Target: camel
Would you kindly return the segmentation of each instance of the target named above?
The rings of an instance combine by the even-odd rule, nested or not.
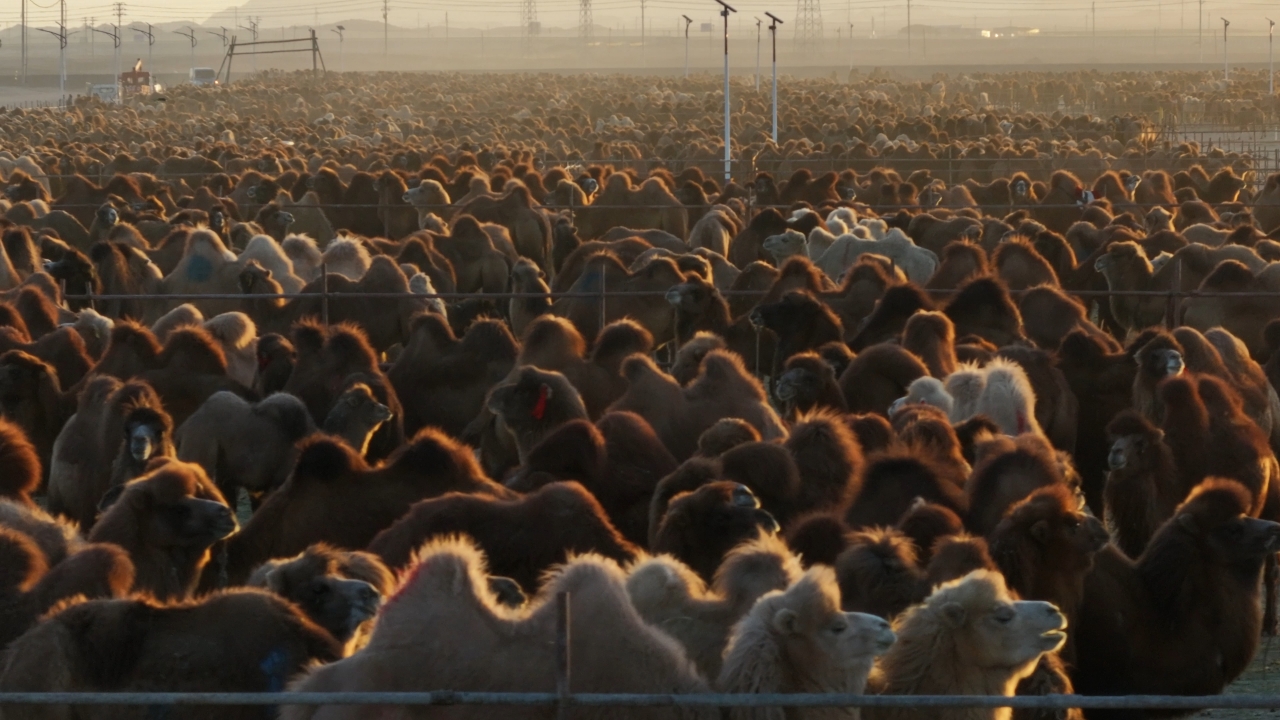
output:
[[[628,600],[623,571],[613,562],[591,554],[573,559],[548,577],[542,592],[528,607],[517,609],[501,606],[489,588],[484,556],[468,539],[442,538],[424,545],[399,589],[387,600],[368,645],[351,657],[313,670],[290,687],[296,691],[420,691],[448,688],[465,691],[551,692],[555,687],[554,643],[558,593],[568,592],[572,600],[569,643],[574,692],[685,693],[707,692],[707,687],[677,642],[644,622]],[[386,718],[384,708],[373,706],[285,706],[281,715],[284,720]],[[691,715],[674,708],[600,708],[576,708],[575,718],[683,718]],[[540,707],[504,708],[503,718],[542,718],[546,711]],[[457,718],[492,718],[493,710],[482,705],[454,708]],[[709,720],[720,717],[716,709],[703,709],[690,714]]]
[[[725,654],[724,665],[717,682],[721,691],[733,693],[829,693],[862,694],[875,658],[893,646],[896,637],[888,622],[871,614],[840,611],[840,592],[833,569],[817,564],[786,591],[775,591],[761,598],[734,631]],[[735,720],[760,720],[860,718],[858,710],[845,708],[735,708],[728,715]]]
[[[907,610],[894,624],[899,640],[880,661],[884,677],[883,695],[1013,695],[1018,682],[1032,673],[1043,655],[1057,651],[1066,641],[1066,618],[1053,604],[1039,601],[1015,601],[1011,597],[999,572],[978,569],[962,578],[939,586],[924,602]],[[1011,720],[1011,708],[929,708],[927,717],[945,720]],[[927,716],[924,710],[904,708],[875,708],[866,713],[875,720],[905,720]]]

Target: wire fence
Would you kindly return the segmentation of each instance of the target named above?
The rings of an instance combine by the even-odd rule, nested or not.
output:
[[[732,179],[740,183],[752,180],[758,173],[787,174],[803,168],[815,173],[854,171],[864,174],[878,168],[909,172],[926,168],[951,184],[988,177],[995,168],[1006,178],[1019,171],[1038,178],[1063,169],[1083,174],[1125,170],[1134,173],[1164,170],[1171,174],[1197,163],[1214,169],[1231,166],[1242,172],[1270,173],[1280,170],[1274,155],[1280,141],[1264,140],[1247,141],[1206,139],[1201,142],[1201,153],[1219,151],[1236,155],[1217,157],[1207,154],[1173,157],[1146,155],[1105,158],[1082,155],[1046,158],[1003,157],[951,151],[942,156],[906,154],[879,156],[764,157],[731,159]],[[543,167],[604,166],[649,171],[660,169],[679,172],[697,167],[708,178],[723,179],[725,160],[721,158],[679,158],[547,161]],[[159,180],[184,180],[245,171],[169,172],[160,167],[144,170],[123,170],[119,172],[154,174]],[[112,177],[98,172],[44,174],[44,178],[61,181],[79,177],[97,176],[103,184]],[[385,169],[363,171],[374,175]]]

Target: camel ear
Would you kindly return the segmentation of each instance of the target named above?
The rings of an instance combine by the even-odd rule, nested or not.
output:
[[[941,609],[942,618],[951,628],[957,628],[963,625],[967,617],[967,612],[963,605],[953,602],[944,605]]]
[[[1039,520],[1032,525],[1030,529],[1031,536],[1039,543],[1044,544],[1047,540],[1050,533],[1048,523],[1044,520]]]
[[[773,618],[773,626],[776,631],[783,634],[790,635],[797,634],[798,630],[798,616],[794,611],[785,608],[778,611]]]

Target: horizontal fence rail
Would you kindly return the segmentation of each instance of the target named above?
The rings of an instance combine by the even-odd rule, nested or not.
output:
[[[661,297],[669,294],[669,290],[599,291],[533,293],[529,292],[414,293],[342,292],[337,291],[304,293],[252,294],[217,293],[205,294],[64,294],[62,299],[92,301],[121,300],[164,300],[169,301],[290,299],[327,297],[331,300],[352,299],[435,299],[456,300],[479,299],[537,299],[621,297]],[[1208,298],[1269,298],[1280,299],[1280,291],[1251,291],[1147,290],[1095,290],[1073,291],[1059,289],[1066,295],[1101,298],[1113,297]],[[719,293],[723,297],[763,296],[768,294],[769,290],[726,290]],[[959,294],[963,288],[925,289],[926,294]],[[1026,291],[1009,291],[1012,296],[1024,295]],[[830,297],[837,291],[823,292],[821,297]]]
[[[567,700],[570,705],[628,707],[795,707],[986,708],[1043,709],[1280,709],[1280,695],[1171,696],[1167,695],[1097,696],[1078,695],[1006,696],[960,695],[942,696],[823,694],[670,694],[582,693],[565,696],[555,693],[433,691],[429,692],[309,692],[242,693],[230,692],[105,692],[80,693],[0,692],[0,706],[23,705],[106,705],[119,706],[162,705],[208,706],[221,705],[385,705],[418,706],[480,705],[501,706],[554,706]]]
[[[398,210],[460,210],[466,205],[450,204],[409,205],[360,203],[344,204],[299,204],[295,200],[294,204],[279,207],[284,212],[292,212],[299,209],[377,209],[393,211]],[[705,210],[720,202],[705,206],[649,204],[625,205],[534,205],[550,210],[570,210],[574,211],[593,210]],[[858,202],[877,210],[981,209],[985,205],[980,201],[975,205],[961,205],[953,204],[931,205],[892,203],[868,203],[851,198],[839,200],[827,199],[831,202]],[[1092,206],[1075,203],[1051,204],[1028,203],[1024,204],[1000,205],[1014,211],[1021,210],[1072,209],[1083,210]],[[1180,201],[1173,203],[1140,202],[1108,199],[1114,209],[1121,210],[1127,207],[1156,208],[1182,205]],[[83,203],[59,204],[55,201],[48,204],[50,210],[84,209],[97,209],[103,207],[107,202],[93,204]],[[754,210],[770,208],[784,210],[793,208],[794,204],[754,204],[750,207]],[[1246,210],[1252,210],[1255,206],[1242,203]],[[631,228],[639,232],[656,228]],[[145,214],[147,207],[133,210]],[[250,202],[255,206],[269,203]],[[179,207],[176,212],[191,209]],[[989,207],[996,203],[984,203]]]

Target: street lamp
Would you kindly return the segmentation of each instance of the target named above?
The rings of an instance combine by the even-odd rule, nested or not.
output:
[[[1223,51],[1224,71],[1224,81],[1229,79],[1229,70],[1227,48],[1227,30],[1231,22],[1224,17],[1220,19],[1223,21],[1224,37]]]
[[[755,90],[757,93],[759,89],[760,69],[761,45],[761,31],[762,21],[756,16],[757,32],[757,51],[755,77]]]
[[[258,31],[259,23],[250,18],[248,21],[249,26],[241,25],[238,28],[248,30],[251,34],[254,45],[254,52],[251,54],[253,66],[253,71],[256,75],[256,54],[257,56],[256,44],[258,40]]]
[[[730,93],[729,56],[729,16],[731,12],[738,12],[723,0],[714,0],[723,7],[720,13],[723,18],[724,58],[724,170],[726,186],[731,180],[731,151]]]
[[[693,20],[686,15],[682,15],[682,17],[685,21],[685,64],[684,75],[686,79],[689,74],[689,28]]]
[[[116,103],[122,102],[122,90],[119,83],[120,69],[120,53],[121,39],[120,34],[121,30],[119,25],[111,25],[115,29],[111,32],[104,31],[97,28],[91,28],[92,31],[105,35],[113,39],[113,45],[115,49],[115,74],[114,83],[116,87]]]
[[[148,27],[145,31],[138,27],[131,28],[135,31],[146,36],[148,40],[148,66],[152,67],[152,49],[155,43],[155,39],[152,24],[148,23],[143,23]]]
[[[62,23],[57,23],[59,30],[57,33],[43,28],[34,28],[37,30],[48,34],[56,38],[59,43],[59,57],[60,97],[65,97],[66,68],[65,57],[65,52],[69,35],[65,27]],[[117,96],[119,92],[119,88],[117,85]]]
[[[776,27],[784,22],[769,12],[765,12],[766,16],[771,20],[770,28],[772,47],[772,140],[776,147],[778,140],[778,92],[777,69],[776,40]]]
[[[330,30],[339,36],[340,44],[340,72],[345,72],[344,40],[344,34],[345,28],[342,24],[335,27]]]
[[[1267,17],[1269,24],[1268,53],[1269,63],[1269,94],[1274,95],[1274,79],[1273,56],[1273,49],[1272,45],[1275,23],[1276,22]]]
[[[850,21],[848,24],[851,51],[850,60],[850,70],[854,69],[855,63],[856,46],[854,40],[854,24]]]
[[[197,40],[194,32],[189,25],[186,32],[174,30],[173,33],[178,34],[189,39],[191,50],[191,67],[195,68],[195,63],[194,50],[197,44]]]

